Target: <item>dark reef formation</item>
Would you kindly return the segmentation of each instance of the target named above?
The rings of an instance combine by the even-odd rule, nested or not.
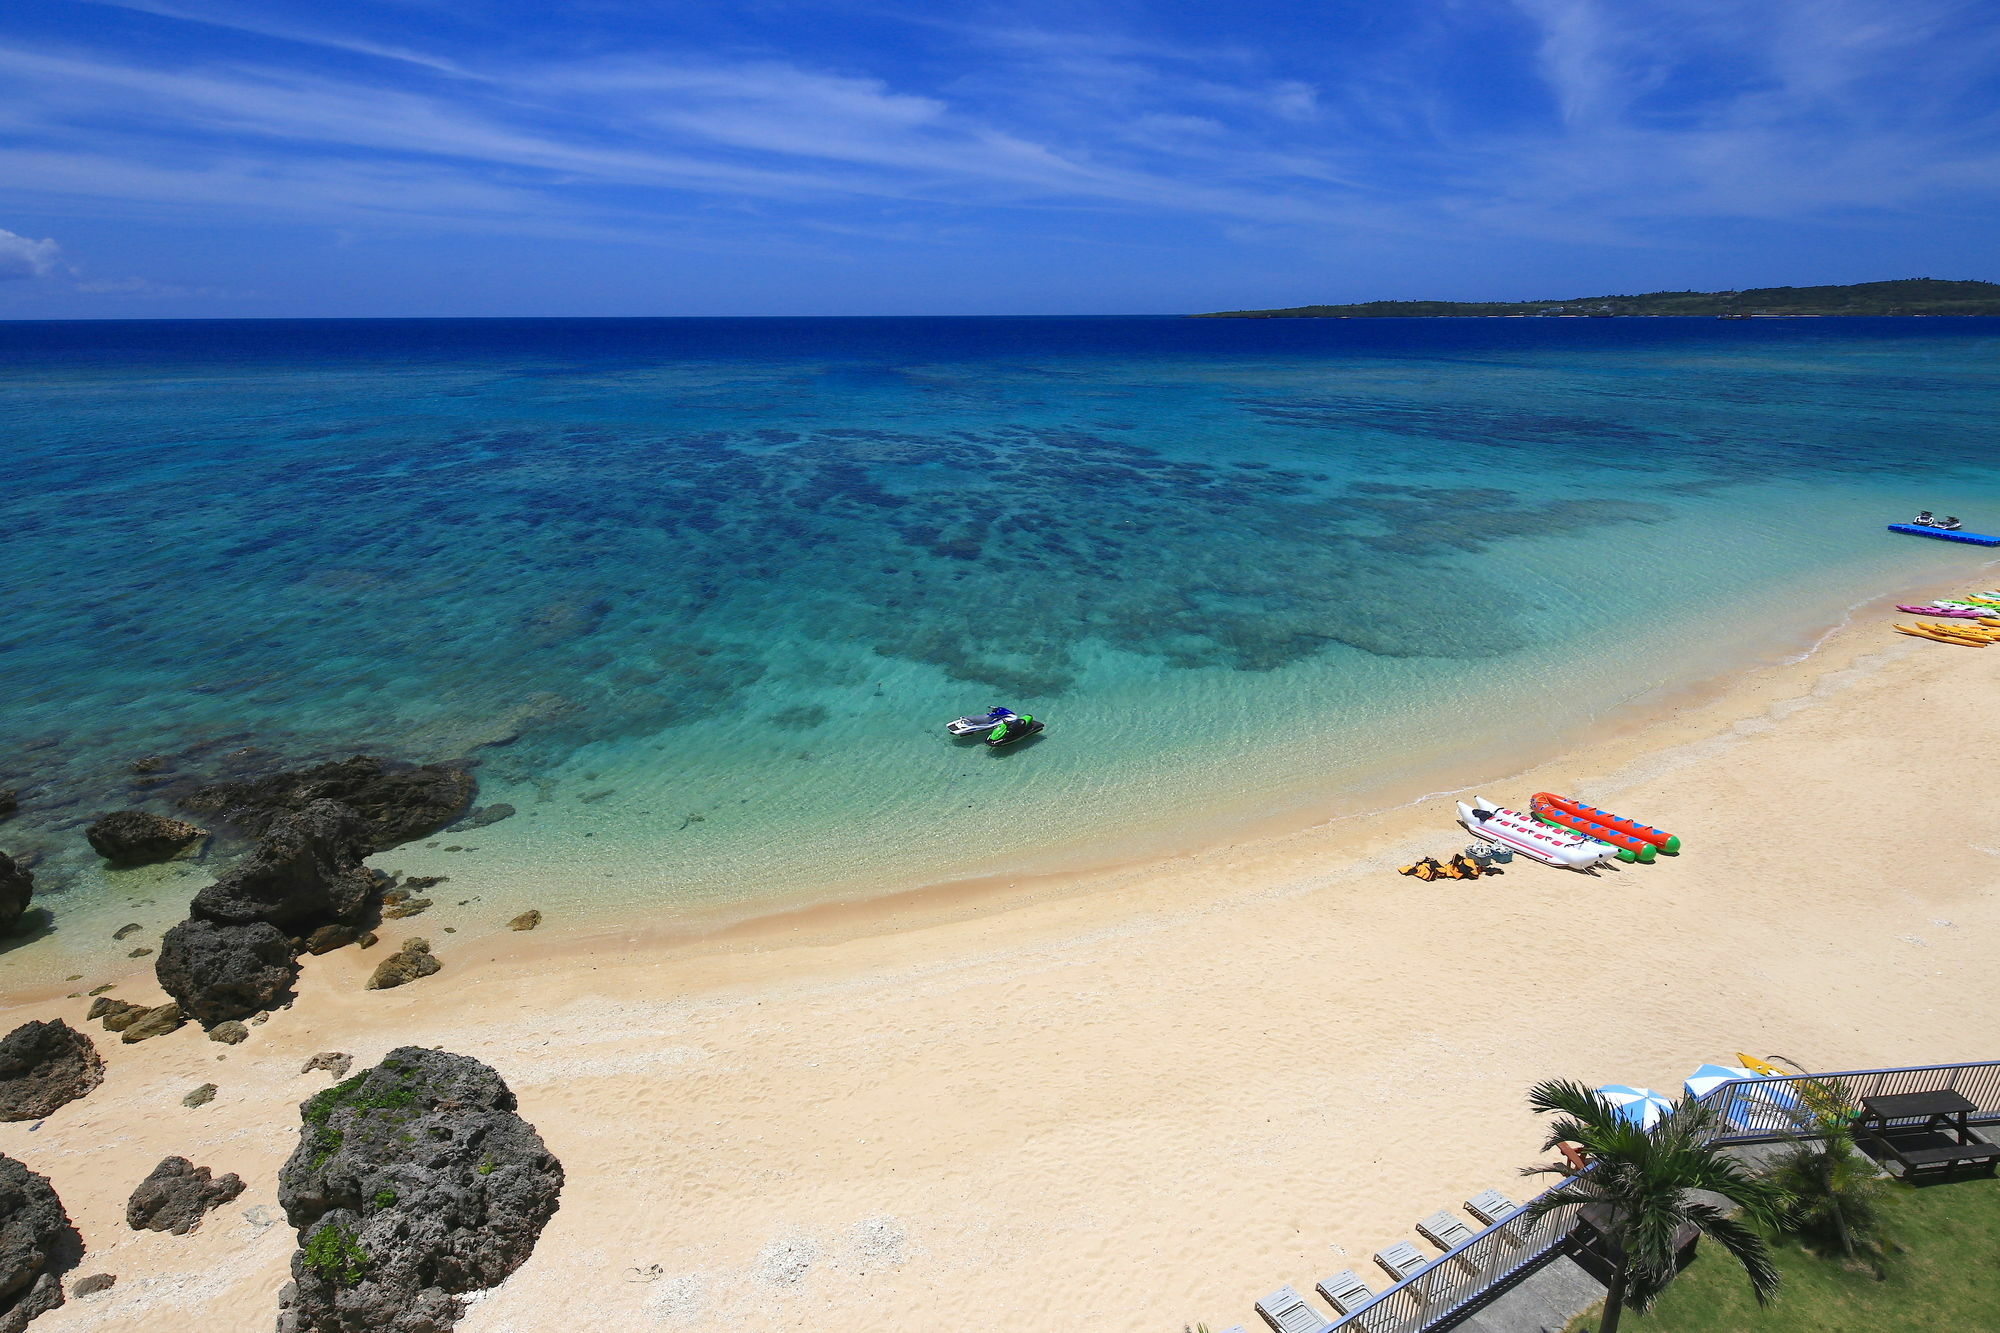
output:
[[[293,933],[306,934],[321,924],[356,923],[373,902],[385,879],[361,863],[370,850],[369,831],[351,808],[327,799],[315,799],[298,810],[278,811],[264,822],[255,849],[236,866],[194,895],[191,916],[223,924],[267,923]]]
[[[455,767],[398,765],[367,755],[345,760],[246,780],[223,782],[201,788],[179,799],[183,809],[222,820],[249,836],[262,836],[281,815],[303,811],[318,802],[334,801],[352,811],[361,823],[366,853],[384,850],[435,831],[467,814],[476,789],[470,773]]]
[[[208,1167],[195,1167],[187,1158],[172,1156],[163,1159],[133,1191],[126,1208],[127,1225],[134,1230],[152,1230],[184,1235],[196,1230],[207,1212],[240,1196],[245,1183],[234,1173],[215,1178]]]
[[[525,1262],[558,1203],[565,1173],[533,1128],[517,1114],[515,1097],[494,1070],[468,1056],[407,1046],[391,1051],[379,1064],[303,1102],[301,1140],[279,1173],[279,1199],[301,1240],[292,1262],[293,1281],[280,1293],[279,1333],[442,1333],[452,1327],[462,1310],[459,1296],[499,1284]]]
[[[206,835],[206,830],[190,823],[139,810],[121,810],[102,816],[86,828],[86,837],[93,850],[115,866],[136,866],[156,863],[171,859]]]
[[[205,1024],[245,1018],[276,1006],[297,979],[298,969],[290,939],[276,927],[264,922],[222,924],[193,917],[167,931],[154,970],[161,986],[192,1017]]]
[[[435,829],[464,813],[476,788],[469,773],[453,768],[398,766],[365,756],[343,762],[205,788],[188,798],[188,804],[255,833],[256,845],[236,865],[194,895],[189,918],[165,933],[155,968],[158,981],[186,1014],[208,1026],[246,1018],[279,1005],[296,980],[301,952],[322,953],[366,938],[389,879],[362,863],[371,852]]]
[[[62,1276],[82,1258],[83,1242],[48,1180],[11,1157],[0,1155],[0,1333],[21,1333],[35,1317],[63,1304]]]
[[[34,877],[30,870],[18,864],[4,852],[0,852],[0,936],[14,931],[31,903],[34,887]]]
[[[0,1040],[0,1121],[38,1120],[92,1091],[103,1081],[103,1063],[89,1037],[59,1020],[25,1022]]]

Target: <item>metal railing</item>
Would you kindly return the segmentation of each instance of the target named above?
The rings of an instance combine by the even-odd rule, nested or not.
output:
[[[1438,1328],[1567,1246],[1577,1206],[1557,1206],[1530,1223],[1521,1220],[1531,1205],[1522,1205],[1337,1321],[1334,1327],[1359,1333],[1423,1333]],[[1975,1124],[2000,1123],[2000,1061],[1850,1071],[1733,1081],[1717,1087],[1700,1099],[1717,1112],[1723,1126],[1714,1140],[1726,1144],[1764,1142],[1801,1135],[1799,1109],[1824,1098],[1824,1086],[1837,1082],[1851,1099],[1903,1093],[1952,1090],[1971,1100],[1977,1109],[1967,1117]],[[1570,1186],[1567,1180],[1538,1197],[1558,1196]]]
[[[1823,1104],[1831,1085],[1838,1084],[1852,1102],[1874,1096],[1950,1090],[1965,1096],[1977,1108],[1967,1116],[1972,1123],[2000,1123],[2000,1061],[1878,1069],[1731,1081],[1712,1090],[1701,1099],[1716,1112],[1723,1126],[1715,1140],[1727,1144],[1762,1142],[1800,1136],[1800,1110],[1811,1111],[1816,1104]]]

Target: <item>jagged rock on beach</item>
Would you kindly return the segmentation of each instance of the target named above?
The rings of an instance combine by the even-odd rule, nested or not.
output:
[[[297,964],[288,938],[276,927],[263,921],[228,925],[193,918],[174,927],[164,937],[155,970],[161,986],[195,1018],[205,1024],[245,1018],[274,1006],[297,980]]]
[[[34,1318],[63,1304],[62,1275],[79,1263],[85,1247],[48,1180],[11,1157],[0,1155],[0,1333],[21,1333]]]
[[[86,1014],[86,1020],[101,1020],[106,1031],[120,1032],[147,1011],[146,1007],[110,997],[99,995],[93,1001]]]
[[[302,810],[280,812],[267,823],[255,849],[242,862],[194,895],[190,915],[222,923],[268,922],[279,927],[307,930],[328,922],[356,920],[372,905],[379,891],[380,876],[361,862],[369,850],[364,826],[353,811],[336,802],[314,801]]]
[[[0,851],[0,934],[7,934],[15,930],[30,904],[33,896],[34,877],[29,868]]]
[[[527,1261],[545,1224],[558,1207],[564,1172],[532,1126],[518,1115],[515,1097],[494,1071],[469,1057],[412,1046],[394,1049],[380,1064],[303,1102],[300,1142],[279,1173],[279,1200],[301,1241],[292,1261],[293,1280],[280,1294],[279,1333],[444,1333],[462,1313],[462,1297],[496,1286]]]
[[[414,876],[406,878],[400,886],[406,890],[413,891],[427,889],[449,881],[450,876],[442,875],[433,876]]]
[[[536,929],[542,922],[542,913],[537,909],[531,909],[512,919],[508,924],[509,929],[515,931],[530,931]]]
[[[71,1287],[71,1295],[79,1298],[92,1296],[109,1289],[115,1285],[117,1278],[116,1274],[102,1273],[95,1273],[77,1280]]]
[[[249,1033],[246,1026],[241,1021],[229,1020],[215,1025],[209,1029],[207,1034],[210,1040],[232,1045],[239,1044],[248,1038]]]
[[[111,938],[115,940],[122,940],[143,930],[143,926],[138,923],[129,923],[116,930]]]
[[[86,829],[86,838],[95,851],[114,866],[139,866],[170,860],[206,835],[208,831],[190,823],[138,810],[123,810],[101,816]]]
[[[183,1106],[190,1108],[198,1108],[211,1102],[214,1098],[218,1090],[216,1085],[212,1083],[205,1083],[186,1094],[182,1100]]]
[[[89,1037],[59,1020],[26,1022],[0,1040],[0,1121],[38,1120],[94,1090],[103,1080],[103,1063]]]
[[[303,941],[304,951],[316,957],[359,941],[364,933],[359,927],[346,923],[332,923],[315,929]]]
[[[344,1078],[351,1067],[353,1057],[349,1054],[341,1052],[321,1052],[310,1058],[301,1069],[301,1074],[322,1070],[329,1072],[337,1079]]]
[[[428,898],[412,897],[385,906],[382,911],[382,916],[386,919],[400,919],[420,914],[433,906],[433,900]]]
[[[224,782],[200,789],[182,800],[183,809],[220,818],[256,837],[281,813],[301,810],[314,801],[329,798],[355,811],[364,825],[370,851],[382,851],[434,831],[459,818],[469,809],[477,786],[468,771],[440,765],[399,765],[375,757],[357,756],[350,759],[244,781]]]
[[[440,971],[441,963],[432,955],[428,940],[422,937],[414,937],[404,942],[397,952],[381,962],[364,987],[370,990],[395,988]]]
[[[234,1173],[215,1178],[208,1167],[195,1167],[187,1158],[172,1156],[163,1159],[130,1195],[126,1210],[127,1225],[133,1230],[149,1230],[183,1236],[197,1229],[206,1213],[243,1193],[244,1182]]]
[[[150,955],[155,951],[151,946],[139,946],[128,952],[128,957],[134,959],[140,958]]]
[[[128,1022],[121,1032],[121,1041],[126,1044],[133,1044],[175,1031],[186,1024],[187,1015],[177,1003],[170,1002],[154,1008],[143,1009]]]

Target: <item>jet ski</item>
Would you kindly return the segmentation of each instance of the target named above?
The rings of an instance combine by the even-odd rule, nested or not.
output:
[[[984,736],[1000,724],[1013,720],[1018,716],[1013,710],[995,705],[986,714],[961,716],[947,723],[947,732],[955,737]]]
[[[984,742],[988,747],[999,748],[1025,739],[1042,731],[1045,724],[1030,715],[1011,715],[992,728],[984,738]]]

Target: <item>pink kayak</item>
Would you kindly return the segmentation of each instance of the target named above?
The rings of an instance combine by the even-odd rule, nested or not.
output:
[[[1964,609],[1930,606],[1898,605],[1897,609],[1905,613],[1944,618],[1964,618],[1973,619],[1984,618],[1990,615],[2000,615],[2000,607],[1991,612]]]

